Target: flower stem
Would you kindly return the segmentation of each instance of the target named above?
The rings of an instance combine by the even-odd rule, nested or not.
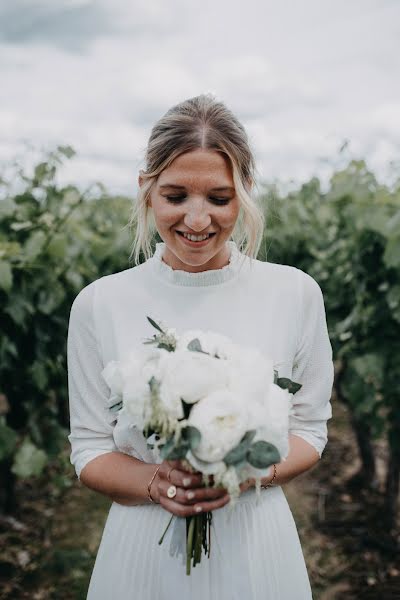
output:
[[[174,515],[171,515],[171,517],[168,523],[166,528],[163,533],[158,543],[160,545],[161,545],[166,534],[174,517]]]
[[[195,524],[195,517],[190,517],[190,521],[189,526],[187,538],[187,551],[186,570],[186,574],[190,576],[191,566],[191,561],[193,550],[193,539]]]

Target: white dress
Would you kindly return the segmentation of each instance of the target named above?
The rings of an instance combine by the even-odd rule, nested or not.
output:
[[[331,416],[330,398],[333,380],[332,352],[327,330],[322,293],[317,283],[307,274],[296,268],[246,259],[231,240],[231,256],[229,264],[221,269],[195,273],[173,270],[161,260],[165,246],[158,243],[154,256],[142,265],[97,280],[82,290],[75,300],[71,312],[68,339],[68,367],[71,425],[71,460],[79,477],[82,468],[92,459],[107,452],[123,452],[147,462],[157,462],[157,458],[147,447],[143,435],[108,410],[110,398],[108,387],[99,375],[108,361],[120,359],[154,333],[146,318],[147,315],[181,332],[189,328],[217,331],[244,345],[256,347],[273,358],[279,373],[301,383],[303,388],[294,396],[294,412],[290,420],[290,431],[312,445],[321,456],[327,440],[326,422]],[[105,526],[88,590],[88,600],[181,600],[310,600],[312,596],[308,576],[296,527],[282,488],[278,486],[264,491],[258,503],[254,489],[242,494],[231,514],[227,506],[213,512],[210,560],[203,554],[201,563],[187,577],[179,549],[184,541],[185,519],[175,519],[161,546],[157,543],[171,515],[158,505],[123,506],[113,501]]]

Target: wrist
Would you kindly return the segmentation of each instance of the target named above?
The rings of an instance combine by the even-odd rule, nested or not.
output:
[[[150,503],[159,503],[158,480],[158,472],[162,464],[157,465],[148,483],[147,488],[147,496]]]
[[[277,466],[278,465],[274,464],[271,467],[272,471],[270,475],[266,478],[262,478],[261,483],[261,487],[262,489],[266,489],[270,487],[274,487],[277,483],[276,484],[277,476]]]

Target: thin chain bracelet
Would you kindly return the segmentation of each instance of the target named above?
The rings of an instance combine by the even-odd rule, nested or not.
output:
[[[268,484],[262,485],[261,486],[262,489],[266,489],[270,487],[273,487],[273,484],[277,476],[277,469],[276,464],[273,464],[274,472],[273,476],[271,480]]]
[[[156,503],[155,502],[151,496],[151,486],[158,472],[161,467],[161,464],[160,464],[155,471],[149,483],[147,488],[148,494],[148,498],[152,503]]]

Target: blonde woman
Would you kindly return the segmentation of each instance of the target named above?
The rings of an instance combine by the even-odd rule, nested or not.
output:
[[[68,340],[68,355],[71,431],[69,438],[72,448],[71,459],[82,484],[113,499],[96,559],[87,597],[91,600],[172,600],[177,598],[196,600],[309,600],[312,596],[298,533],[281,486],[312,467],[319,460],[328,438],[326,423],[331,415],[330,397],[333,379],[332,357],[321,290],[311,276],[293,267],[262,262],[256,259],[264,225],[263,215],[252,195],[254,187],[254,161],[243,126],[226,106],[209,95],[201,95],[174,106],[154,125],[148,143],[145,168],[139,175],[140,189],[132,216],[136,231],[132,256],[144,255],[146,261],[120,273],[101,278],[82,290],[72,306]],[[108,360],[118,360],[150,334],[146,315],[150,315],[181,331],[188,329],[214,330],[271,355],[279,366],[279,373],[302,383],[290,421],[290,454],[263,482],[260,503],[256,503],[254,481],[248,480],[229,520],[227,491],[201,487],[200,475],[187,473],[179,462],[158,464],[141,433],[106,411],[110,392],[100,374]],[[213,511],[212,554],[186,576],[181,560],[167,550],[174,545],[175,530],[171,527],[161,548],[157,543],[170,514],[184,517],[204,511]],[[153,255],[151,242],[156,229],[162,239]],[[178,489],[175,498],[169,498],[166,492],[172,483]]]

